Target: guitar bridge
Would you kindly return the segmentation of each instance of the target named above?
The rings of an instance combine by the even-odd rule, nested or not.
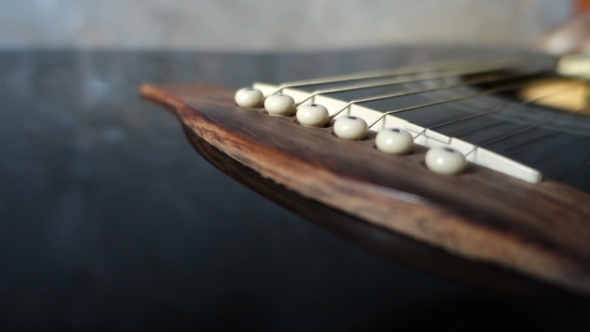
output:
[[[539,171],[486,149],[467,142],[454,137],[450,137],[389,114],[383,116],[383,113],[354,103],[348,107],[346,102],[323,95],[312,95],[302,90],[288,88],[281,92],[292,97],[296,100],[305,100],[325,106],[328,110],[331,116],[338,110],[345,108],[347,110],[338,116],[357,116],[363,119],[368,123],[375,123],[368,130],[377,132],[385,128],[392,127],[404,128],[415,136],[414,143],[430,148],[451,148],[463,154],[468,161],[530,183],[539,183],[543,177]],[[254,83],[253,88],[260,90],[266,96],[278,90],[278,86],[262,83]]]

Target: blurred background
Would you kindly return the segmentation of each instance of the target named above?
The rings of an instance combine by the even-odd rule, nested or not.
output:
[[[460,43],[474,45],[503,45],[522,46],[543,33],[560,25],[570,18],[575,8],[574,1],[554,0],[445,0],[394,1],[386,0],[304,0],[300,1],[268,0],[235,1],[229,0],[26,0],[18,1],[2,0],[0,4],[0,48],[28,47],[61,48],[187,49],[208,50],[270,50],[274,51],[361,47],[397,43]]]

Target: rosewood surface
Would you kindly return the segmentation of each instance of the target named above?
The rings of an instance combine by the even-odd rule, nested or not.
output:
[[[453,253],[465,259],[493,264],[577,292],[590,294],[590,248],[587,244],[590,234],[590,196],[548,179],[535,186],[471,164],[466,172],[456,177],[442,176],[431,173],[423,165],[423,148],[403,157],[384,155],[373,148],[371,139],[360,141],[344,141],[333,136],[330,128],[316,129],[305,128],[296,124],[293,118],[270,117],[261,110],[239,108],[233,104],[233,90],[202,85],[170,85],[154,86],[144,85],[141,93],[146,97],[174,108],[184,124],[207,142],[247,167],[303,196],[371,224]],[[306,207],[290,207],[295,210]]]

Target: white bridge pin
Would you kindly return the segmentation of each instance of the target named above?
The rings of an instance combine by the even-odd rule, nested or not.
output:
[[[250,108],[259,107],[263,106],[264,100],[264,96],[261,91],[256,89],[250,88],[244,88],[237,91],[235,95],[235,101],[238,106]]]
[[[322,127],[328,122],[329,118],[329,113],[326,107],[318,104],[313,103],[311,104],[307,104],[300,107],[297,110],[296,116],[298,121],[302,126],[309,127]]]
[[[458,151],[448,147],[435,147],[437,148],[432,148],[426,153],[425,160],[426,166],[433,172],[440,174],[446,174],[450,175],[457,174],[465,168],[466,164],[466,160],[464,155]]]
[[[364,138],[367,134],[368,126],[366,122],[362,118],[353,116],[347,116],[336,119],[333,129],[337,137],[345,139],[354,140],[359,140]]]
[[[295,110],[295,103],[292,97],[282,94],[274,94],[269,96],[268,96],[264,102],[264,106],[266,110],[270,115],[277,116],[288,116],[292,114]]]
[[[396,128],[385,128],[378,133],[376,137],[375,143],[378,149],[383,152],[391,154],[403,154],[407,153],[411,151],[413,147],[413,138],[411,134],[406,131],[402,129]]]

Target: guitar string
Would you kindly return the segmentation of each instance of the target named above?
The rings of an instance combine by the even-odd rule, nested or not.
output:
[[[356,90],[360,90],[393,85],[438,79],[464,75],[469,75],[480,74],[488,72],[492,72],[504,69],[509,69],[504,65],[496,65],[492,66],[477,66],[475,70],[469,66],[460,70],[443,70],[442,73],[436,74],[438,71],[414,73],[417,76],[410,77],[398,75],[393,79],[374,81],[367,83],[356,84],[341,86],[334,88],[316,90],[300,101],[296,103],[296,107],[313,98],[318,95],[324,95]]]
[[[538,73],[532,73],[508,75],[499,78],[493,77],[492,79],[485,77],[481,79],[470,80],[459,83],[438,86],[433,88],[426,88],[381,95],[364,98],[351,101],[335,113],[330,116],[330,120],[352,105],[360,103],[404,96],[469,85],[488,82],[500,81],[512,78],[531,76]],[[498,87],[461,96],[422,104],[394,110],[383,113],[379,118],[368,126],[369,129],[377,123],[387,115],[400,113],[418,109],[477,97],[485,95],[519,88],[527,85],[531,82],[525,81]],[[366,84],[359,84],[341,87],[334,89],[327,89],[314,91],[311,95],[297,104],[299,105],[303,102],[312,98],[317,95],[356,90],[381,86],[414,82],[447,77],[444,73],[437,75],[432,75],[428,78],[421,77],[417,78],[404,79],[399,77],[395,80],[374,82]],[[512,103],[504,105],[490,111],[461,118],[432,126],[424,129],[419,133],[413,137],[413,141],[428,130],[438,128],[492,114],[508,108],[519,105],[525,105],[569,91],[571,87],[566,88],[556,90],[538,97],[533,98],[517,103]],[[486,146],[506,139],[551,122],[566,113],[560,113],[548,119],[521,129],[474,146],[471,150],[463,155],[466,157],[475,151],[480,147]],[[588,107],[588,103],[570,113],[576,113]],[[276,91],[280,91],[289,84],[284,84]],[[310,84],[322,84],[323,81],[315,81]],[[462,74],[455,73],[458,77]],[[449,76],[456,76],[451,73]]]
[[[485,146],[489,145],[508,138],[522,133],[551,122],[558,118],[567,114],[573,114],[578,112],[590,106],[590,104],[587,103],[582,106],[569,113],[564,112],[555,115],[549,119],[529,126],[511,133],[485,142],[481,144],[475,145],[474,148],[464,155],[466,157],[473,152],[479,148]]]
[[[553,97],[560,94],[570,91],[571,87],[568,87],[563,89],[559,89],[540,96],[516,103],[509,103],[496,108],[490,111],[461,118],[443,123],[428,127],[424,129],[419,133],[413,137],[414,140],[418,137],[424,134],[427,130],[431,130],[439,128],[461,122],[470,120],[495,113],[500,111],[505,110],[514,106],[520,106],[530,104],[546,98]]]
[[[416,105],[411,106],[394,110],[384,112],[380,117],[369,125],[368,128],[372,127],[380,121],[386,116],[396,114],[427,107],[453,102],[476,97],[505,91],[514,90],[519,88],[527,83],[517,83],[504,86],[497,87],[490,89],[482,91],[460,96],[442,100]]]
[[[422,104],[407,107],[389,111],[384,112],[380,117],[369,125],[368,128],[372,127],[380,121],[386,116],[405,112],[422,108],[458,101],[482,96],[499,92],[503,92],[513,90],[520,88],[529,84],[526,80],[525,82],[521,82],[492,88],[485,90],[447,99],[439,100]],[[568,89],[563,90],[570,90],[569,86]],[[536,99],[542,99],[540,97]]]
[[[444,61],[427,64],[410,65],[399,68],[364,72],[360,73],[343,75],[332,76],[321,78],[285,82],[281,84],[269,95],[276,94],[287,88],[301,87],[353,81],[367,79],[372,79],[407,74],[423,73],[430,71],[458,68],[466,68],[471,62],[473,66],[484,65],[478,60],[469,60],[463,59],[459,60]],[[530,63],[530,59],[526,59],[510,58],[505,59],[490,61],[492,63],[504,64],[506,69],[508,69],[519,66],[521,63],[526,62]]]
[[[520,78],[541,74],[542,71],[536,72],[521,74],[521,73],[502,76],[503,77],[486,77],[473,79],[456,83],[445,84],[430,88],[422,88],[391,93],[356,99],[349,102],[329,117],[329,121],[333,119],[352,105],[355,105],[375,101],[403,97],[421,93],[432,92],[440,90],[454,88],[476,84],[485,83],[497,82],[509,79]]]
[[[423,104],[386,112],[369,126],[369,129],[384,117],[389,114],[394,114],[431,106],[472,98],[484,95],[518,88],[529,83],[528,81],[523,83],[515,84],[495,88],[484,91],[458,97]],[[440,124],[424,129],[413,138],[414,140],[418,137],[423,134],[429,129],[439,128],[445,126],[456,123],[491,114],[510,107],[518,105],[524,105],[570,91],[576,85],[572,85],[562,89],[548,93],[544,95],[521,102],[508,104],[487,112],[466,117]],[[551,122],[567,113],[559,113],[549,119],[529,126],[511,133],[474,146],[474,148],[464,155],[466,157],[480,147],[486,146],[535,128]],[[586,104],[569,113],[572,114],[576,113],[590,106]]]
[[[483,91],[461,96],[427,103],[408,107],[386,112],[367,127],[370,128],[380,121],[387,115],[395,114],[423,108],[466,99],[474,98],[480,96],[519,88],[530,83],[527,81],[524,82],[502,86]],[[556,90],[541,96],[517,103],[511,103],[490,111],[466,117],[440,124],[424,129],[414,137],[413,135],[413,140],[423,134],[429,129],[433,129],[483,116],[488,115],[513,106],[530,104],[536,101],[567,92],[577,87],[573,84],[565,88]],[[478,145],[474,145],[474,148],[464,155],[466,157],[480,147],[495,143],[505,139],[554,121],[557,118],[568,113],[559,113],[549,119],[500,137],[491,140]],[[588,103],[569,113],[571,114],[576,113],[588,107]]]

